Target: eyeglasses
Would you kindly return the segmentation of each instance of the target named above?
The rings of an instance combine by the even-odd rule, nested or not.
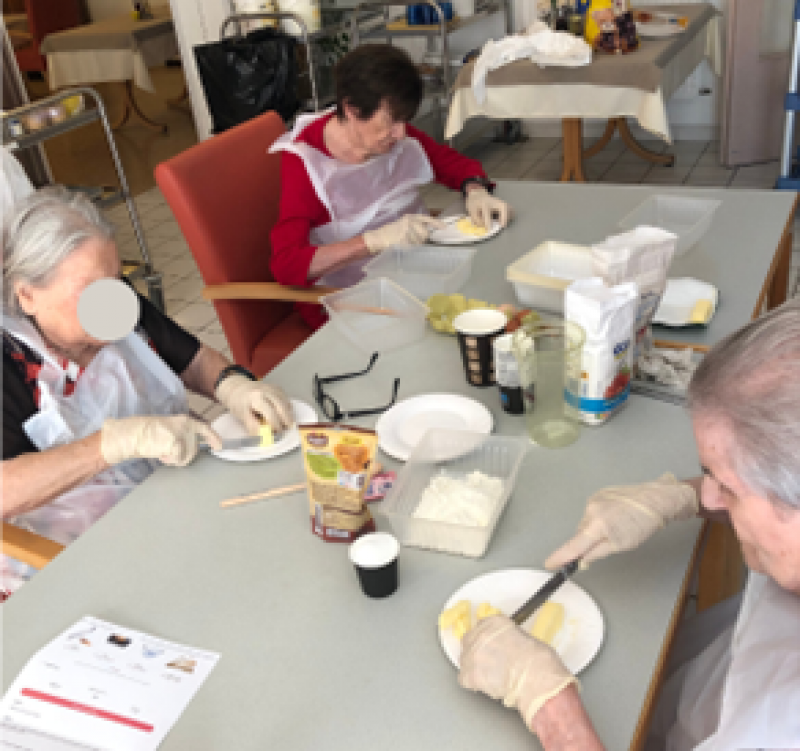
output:
[[[313,382],[315,399],[325,415],[328,419],[335,422],[340,420],[381,413],[393,406],[396,400],[400,379],[395,378],[391,402],[384,407],[351,411],[342,411],[337,403],[329,394],[325,393],[323,385],[357,377],[367,374],[372,368],[380,353],[374,352],[368,365],[363,371],[321,378],[315,374]]]

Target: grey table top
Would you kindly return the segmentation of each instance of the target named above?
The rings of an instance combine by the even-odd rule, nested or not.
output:
[[[585,430],[572,448],[553,451],[530,447],[511,499],[485,557],[477,560],[409,548],[401,550],[399,591],[384,602],[362,597],[344,545],[322,542],[311,533],[306,493],[227,510],[218,508],[223,498],[303,480],[299,452],[260,464],[230,464],[205,455],[188,468],[162,468],[3,605],[3,689],[35,651],[81,616],[88,614],[221,654],[221,661],[164,742],[164,750],[353,749],[536,748],[520,719],[494,702],[461,690],[437,640],[436,617],[447,598],[465,582],[482,573],[510,567],[540,567],[547,554],[572,534],[588,495],[606,485],[649,480],[664,471],[691,477],[699,471],[688,416],[678,407],[634,396],[624,410],[603,427]],[[699,520],[669,526],[639,550],[606,560],[575,578],[594,598],[606,617],[606,638],[598,657],[581,675],[584,702],[609,750],[628,748],[700,527]],[[499,189],[521,213],[526,206],[544,227],[521,219],[479,253],[467,291],[495,300],[512,299],[502,271],[515,246],[518,254],[549,236],[584,243],[611,232],[616,218],[631,209],[643,191],[607,188],[585,195],[586,186],[526,186],[503,183]],[[433,391],[467,394],[484,402],[494,415],[497,433],[524,436],[523,420],[502,413],[496,389],[476,389],[466,384],[455,339],[428,332],[420,343],[381,356],[369,376],[336,385],[336,396],[343,408],[382,403],[390,392],[393,377],[401,377],[399,398]],[[365,366],[368,357],[327,327],[307,341],[269,376],[292,396],[312,403],[311,375],[347,372]],[[786,220],[772,202],[754,194],[728,194],[732,203],[719,211],[745,235],[747,195],[755,196],[760,222]],[[398,464],[382,456],[388,468]]]

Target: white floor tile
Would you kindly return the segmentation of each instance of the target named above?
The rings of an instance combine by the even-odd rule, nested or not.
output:
[[[160,270],[163,274],[179,278],[184,278],[197,272],[198,270],[193,258],[184,256],[174,257],[161,266]]]
[[[180,325],[193,332],[198,332],[206,328],[208,325],[217,320],[215,310],[210,303],[200,302],[194,302],[189,304],[184,308],[174,315],[174,320]]]

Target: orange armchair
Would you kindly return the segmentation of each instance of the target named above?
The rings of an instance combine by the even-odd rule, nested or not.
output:
[[[19,68],[22,72],[37,71],[42,72],[46,70],[46,58],[39,53],[41,42],[47,35],[75,27],[81,25],[81,15],[78,0],[25,0],[25,7],[28,20],[28,30],[32,38],[30,44],[18,47],[15,52]]]
[[[268,112],[201,143],[158,166],[155,171],[156,180],[173,212],[207,286],[203,296],[213,300],[223,329],[235,360],[261,377],[272,369],[311,334],[311,330],[294,309],[291,301],[315,302],[326,290],[320,288],[296,289],[276,284],[270,270],[270,231],[277,220],[280,189],[280,155],[267,153],[270,146],[285,130],[284,123],[276,113]]]

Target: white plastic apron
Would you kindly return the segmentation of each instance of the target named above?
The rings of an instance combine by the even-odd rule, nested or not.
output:
[[[42,358],[42,366],[38,378],[40,394],[39,411],[25,422],[24,429],[31,441],[40,451],[77,441],[98,431],[106,419],[145,415],[179,414],[187,411],[186,395],[183,383],[136,331],[121,341],[104,346],[76,381],[73,393],[65,396],[67,374],[54,354],[47,348],[35,327],[25,319],[4,315],[3,329]],[[64,544],[69,544],[153,471],[157,463],[149,460],[132,460],[109,468],[42,507],[15,517],[11,523]],[[3,562],[4,575],[10,568],[26,577],[18,564],[6,558]]]
[[[419,195],[418,188],[433,181],[434,173],[424,149],[415,138],[405,138],[396,144],[388,153],[374,157],[360,164],[345,164],[296,139],[309,124],[328,115],[332,110],[316,113],[299,117],[292,131],[279,137],[269,150],[271,154],[286,150],[302,159],[317,196],[328,211],[332,221],[311,230],[310,242],[315,245],[325,245],[350,239],[368,230],[377,228],[406,214],[429,214]],[[351,286],[363,278],[362,268],[370,259],[356,260],[320,278],[317,284],[339,287]]]
[[[662,747],[666,751],[736,751],[740,749],[800,749],[800,596],[783,590],[767,576],[751,572],[736,623],[722,632],[702,653],[675,676],[682,684],[677,696],[677,717]],[[665,686],[665,694],[669,693],[671,678]],[[658,745],[647,745],[648,751]]]

